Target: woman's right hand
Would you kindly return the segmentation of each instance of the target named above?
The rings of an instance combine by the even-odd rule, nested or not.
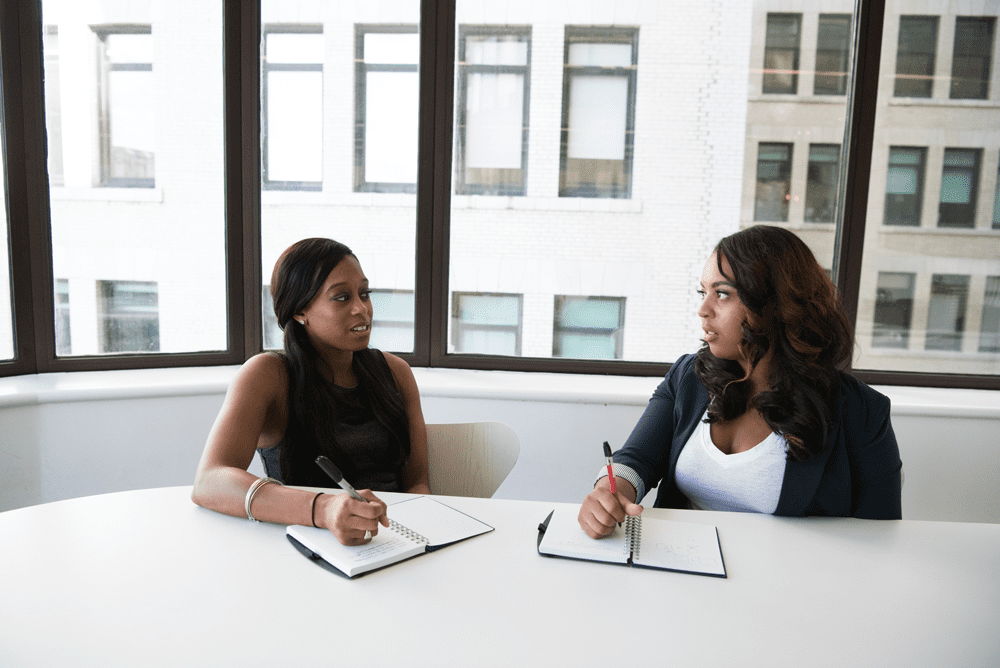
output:
[[[363,545],[378,533],[379,524],[388,528],[389,524],[386,512],[386,504],[375,496],[372,491],[366,489],[358,492],[369,501],[363,502],[353,499],[348,493],[324,494],[317,500],[316,516],[316,525],[330,530],[341,544],[348,545]]]
[[[619,477],[615,478],[617,494],[611,492],[609,479],[604,476],[597,484],[593,490],[584,500],[579,511],[578,520],[581,527],[588,536],[598,539],[610,534],[618,524],[625,520],[626,516],[638,516],[644,508],[634,502],[636,493],[631,484]]]

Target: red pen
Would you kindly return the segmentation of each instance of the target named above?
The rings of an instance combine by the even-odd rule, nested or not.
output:
[[[612,466],[613,464],[612,454],[609,443],[605,440],[603,447],[607,465],[610,487],[611,493],[616,494],[616,488],[615,479]]]

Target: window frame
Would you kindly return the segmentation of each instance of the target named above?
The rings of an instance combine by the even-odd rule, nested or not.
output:
[[[228,338],[226,351],[60,358],[55,356],[48,186],[46,171],[40,0],[16,3],[0,3],[0,65],[2,69],[4,133],[11,250],[11,288],[14,305],[15,359],[0,361],[0,376],[69,371],[228,365],[239,364],[261,351],[260,187],[259,48],[261,21],[259,5],[251,0],[222,0],[224,72],[226,256]],[[417,207],[414,353],[400,355],[413,366],[574,373],[660,376],[671,366],[664,363],[449,355],[447,351],[448,273],[455,51],[456,8],[454,0],[423,0],[421,5],[420,112]],[[853,84],[848,107],[848,140],[843,148],[845,212],[837,231],[838,261],[832,270],[852,322],[858,309],[880,57],[885,11],[885,0],[862,0],[858,6]],[[853,371],[863,382],[882,384],[1000,389],[1000,377],[965,374],[864,370]]]
[[[116,35],[152,35],[152,26],[143,24],[103,24],[90,27],[96,38],[98,76],[97,80],[99,169],[98,182],[101,187],[152,188],[156,187],[155,151],[153,155],[153,177],[124,177],[114,176],[112,172],[111,118],[108,77],[110,72],[149,72],[152,77],[153,67],[152,63],[109,63],[106,58],[107,38]]]
[[[261,73],[262,90],[260,103],[262,111],[268,109],[269,81],[268,74],[272,72],[319,72],[321,79],[321,98],[323,95],[323,63],[316,64],[308,63],[288,63],[272,64],[266,58],[266,35],[271,34],[323,34],[322,25],[282,23],[265,25],[262,32]],[[266,190],[321,191],[323,187],[322,163],[320,181],[303,181],[271,180],[268,174],[268,141],[261,141],[261,158],[262,188]],[[262,139],[268,137],[269,119],[268,113],[262,113]],[[322,146],[323,140],[321,127],[321,164],[322,162]]]
[[[762,71],[761,90],[764,95],[799,95],[799,76],[801,64],[803,17],[803,12],[766,12],[765,40],[764,45]],[[783,45],[772,45],[770,38],[771,32],[770,28],[772,17],[777,20],[783,19],[795,22],[796,43],[794,47]],[[787,71],[790,75],[790,83],[786,86],[778,86],[780,75],[769,64],[769,54],[779,51],[791,51],[792,58],[791,69]]]

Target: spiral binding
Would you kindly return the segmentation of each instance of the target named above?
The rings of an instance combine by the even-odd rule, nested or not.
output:
[[[639,558],[639,553],[641,541],[641,535],[642,527],[641,516],[628,516],[625,521],[625,531],[628,539],[625,545],[626,554],[630,553],[633,561]]]
[[[429,540],[418,533],[395,521],[390,519],[390,529],[403,536],[415,542],[425,544],[429,544]]]

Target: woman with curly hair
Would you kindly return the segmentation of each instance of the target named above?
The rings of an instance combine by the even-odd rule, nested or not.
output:
[[[626,516],[642,512],[637,501],[658,484],[655,506],[767,513],[785,516],[846,516],[877,519],[901,518],[901,461],[890,420],[889,399],[842,371],[853,351],[853,332],[834,287],[806,245],[795,234],[776,226],[753,226],[721,239],[706,263],[699,292],[703,300],[697,311],[705,335],[697,355],[685,355],[672,365],[625,445],[614,455],[615,495],[605,474],[582,504],[578,519],[585,532],[596,539],[608,534]]]
[[[418,389],[412,371],[403,359],[368,347],[373,314],[369,284],[357,258],[347,246],[329,239],[313,238],[294,243],[277,260],[271,282],[275,313],[284,333],[284,354],[265,352],[247,360],[236,376],[207,442],[196,475],[192,498],[196,504],[227,514],[285,524],[302,524],[328,528],[343,545],[362,545],[387,524],[386,506],[371,490],[429,493],[426,433]],[[285,486],[331,487],[332,481],[315,462],[319,454],[328,457],[368,501],[357,501],[347,494],[323,494]],[[268,478],[259,478],[246,471],[256,452],[260,453]]]

